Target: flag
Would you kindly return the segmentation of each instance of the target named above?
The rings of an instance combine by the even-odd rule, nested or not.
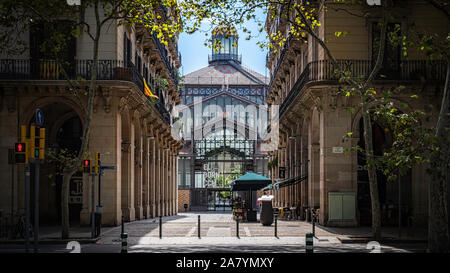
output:
[[[153,98],[160,99],[152,93],[146,82],[144,78],[143,77],[144,87],[144,91],[145,95]]]

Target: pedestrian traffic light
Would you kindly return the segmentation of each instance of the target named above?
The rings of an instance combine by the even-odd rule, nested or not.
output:
[[[15,143],[15,163],[18,164],[28,164],[28,158],[26,146],[26,143],[21,142],[19,143]]]
[[[91,173],[91,164],[90,160],[86,159],[84,160],[83,161],[83,172],[86,173]]]

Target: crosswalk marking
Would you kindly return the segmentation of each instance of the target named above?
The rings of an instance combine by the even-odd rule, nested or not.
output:
[[[249,227],[244,227],[244,230],[246,234],[246,236],[251,237],[251,234],[249,229],[247,228]]]

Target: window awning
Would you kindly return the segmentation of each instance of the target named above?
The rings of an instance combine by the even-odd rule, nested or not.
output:
[[[280,188],[288,186],[291,186],[301,182],[307,179],[308,176],[305,174],[299,176],[283,180],[273,184],[270,184],[262,189],[263,191],[266,190],[277,190]]]

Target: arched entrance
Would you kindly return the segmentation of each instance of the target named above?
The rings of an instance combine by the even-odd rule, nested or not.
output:
[[[381,213],[381,222],[383,226],[398,226],[399,208],[400,205],[402,212],[402,223],[406,224],[408,217],[411,213],[411,202],[412,198],[411,185],[411,175],[409,174],[400,178],[400,180],[389,182],[383,172],[382,166],[378,168],[376,172]],[[368,172],[365,166],[366,162],[365,156],[363,152],[357,151],[357,158],[358,166],[357,171],[357,199],[359,223],[362,226],[370,226],[372,221],[370,190]],[[380,156],[391,147],[393,141],[389,130],[385,128],[382,124],[372,120],[372,132],[374,155]],[[358,147],[365,148],[363,118],[359,119],[359,136]],[[399,191],[401,192],[401,198],[399,198]],[[399,183],[401,183],[401,188],[399,189]]]
[[[79,115],[72,107],[73,106],[60,101],[53,101],[38,104],[45,118],[43,126],[46,130],[46,150],[51,149],[58,153],[63,150],[77,157],[81,144],[81,139],[83,132],[83,123]],[[40,195],[39,201],[40,211],[40,224],[44,226],[47,225],[59,225],[61,222],[61,193],[62,179],[60,162],[53,160],[47,155],[45,160],[40,166],[40,185],[39,189]],[[83,189],[82,172],[77,172],[72,176],[69,187],[69,217],[71,226],[76,226],[80,224],[80,215],[83,204]],[[34,209],[35,171],[34,165],[31,169],[31,209]],[[35,118],[34,113],[28,121],[28,126],[34,124]],[[39,107],[31,106],[34,109]]]

